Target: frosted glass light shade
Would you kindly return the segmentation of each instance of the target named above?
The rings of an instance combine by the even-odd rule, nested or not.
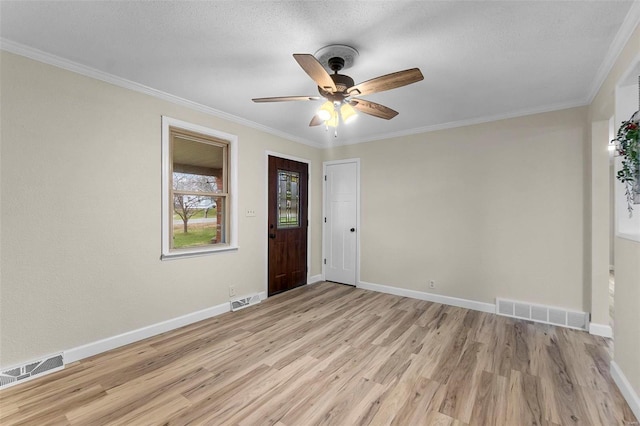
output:
[[[317,113],[318,118],[323,121],[325,121],[330,120],[334,113],[334,107],[332,102],[328,101],[327,100],[320,108]]]
[[[346,103],[344,103],[341,108],[340,111],[342,119],[345,124],[347,124],[355,120],[358,116],[355,110],[350,104]]]

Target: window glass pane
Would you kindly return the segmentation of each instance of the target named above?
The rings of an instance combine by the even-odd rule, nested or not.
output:
[[[225,147],[214,145],[207,143],[199,142],[176,135],[173,140],[173,189],[176,190],[198,192],[226,192],[223,171],[224,167]]]
[[[173,189],[180,191],[203,192],[210,193],[217,192],[221,192],[217,185],[217,180],[215,176],[210,176],[173,172]]]
[[[224,235],[224,197],[198,196],[178,193],[174,193],[173,200],[173,248],[177,249],[198,247],[225,242]]]
[[[277,224],[278,228],[296,227],[300,227],[299,218],[299,174],[295,172],[278,170],[278,219]]]

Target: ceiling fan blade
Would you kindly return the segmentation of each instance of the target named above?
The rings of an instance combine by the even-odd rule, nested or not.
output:
[[[277,97],[255,98],[251,100],[256,103],[265,102],[273,102],[294,101],[300,101],[317,100],[324,99],[320,97],[308,96],[286,96],[284,97]]]
[[[316,115],[315,114],[309,124],[309,127],[317,126],[323,124],[323,121]]]
[[[397,72],[378,77],[358,84],[347,89],[347,93],[352,96],[357,96],[380,92],[400,87],[423,80],[424,78],[421,72],[418,68],[414,68]]]
[[[317,59],[312,54],[293,54],[294,58],[307,74],[315,81],[318,86],[328,92],[332,93],[337,91],[335,84],[331,77]]]
[[[389,120],[398,115],[398,112],[392,109],[380,104],[373,102],[361,99],[352,99],[349,103],[356,109],[361,112],[380,118]]]

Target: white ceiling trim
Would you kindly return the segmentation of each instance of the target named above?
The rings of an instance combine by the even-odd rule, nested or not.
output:
[[[640,23],[640,1],[634,1],[631,6],[622,24],[610,46],[592,84],[587,98],[588,104],[592,103],[594,99],[623,49],[628,42],[635,29]]]
[[[49,53],[2,38],[0,38],[0,49],[50,65],[134,91],[151,96],[229,121],[252,128],[295,142],[318,148],[326,148],[312,141],[297,137],[219,110],[137,83],[66,59]]]
[[[502,120],[567,109],[589,105],[586,100],[578,100],[572,102],[553,105],[538,108],[523,110],[511,113],[480,117],[471,119],[451,122],[411,129],[404,131],[382,134],[382,135],[370,138],[356,139],[332,144],[332,146],[350,145],[381,140],[401,137],[461,127],[498,121]]]

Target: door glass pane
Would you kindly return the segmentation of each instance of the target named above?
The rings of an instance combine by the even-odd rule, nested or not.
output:
[[[300,227],[299,218],[299,173],[288,171],[278,170],[278,210],[277,214],[278,218],[277,223],[278,228]]]

